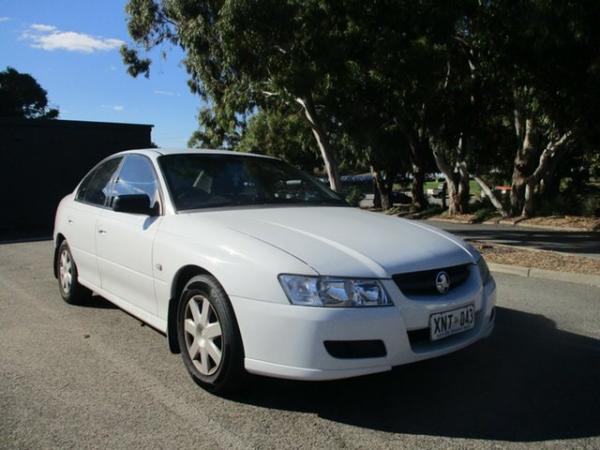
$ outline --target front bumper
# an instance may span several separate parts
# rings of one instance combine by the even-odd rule
[[[443,297],[409,299],[402,294],[393,281],[385,279],[384,286],[394,301],[394,306],[366,308],[340,308],[308,307],[270,303],[232,296],[231,300],[235,311],[245,350],[245,369],[252,373],[290,379],[315,380],[328,380],[346,378],[386,371],[396,366],[444,355],[465,347],[491,334],[494,324],[493,310],[496,298],[496,286],[493,280],[484,287],[478,286],[479,276],[472,276],[470,282]],[[468,304],[475,304],[476,320],[474,329],[433,342],[411,343],[408,332],[428,328],[430,314],[456,308]],[[330,355],[324,345],[324,341],[354,341],[359,340],[382,340],[386,350],[386,356],[367,358],[337,358]]]

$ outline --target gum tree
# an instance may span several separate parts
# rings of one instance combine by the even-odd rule
[[[54,119],[58,117],[59,113],[58,109],[49,107],[47,97],[47,93],[31,75],[19,72],[11,67],[7,67],[5,71],[0,72],[0,116],[5,117],[17,117],[29,119]]]
[[[332,87],[331,81],[345,70],[350,46],[361,37],[360,30],[352,26],[352,13],[361,2],[330,2],[319,0],[297,1],[265,0],[259,3],[252,1],[232,1],[130,0],[126,7],[129,32],[134,41],[146,51],[167,42],[180,46],[187,55],[183,61],[190,76],[190,87],[212,105],[211,112],[203,115],[218,124],[225,134],[240,126],[239,120],[261,107],[273,97],[286,104],[294,104],[300,107],[321,154],[333,190],[341,190],[336,158],[330,142],[328,128],[333,122],[320,98]],[[149,73],[150,61],[140,57],[135,49],[122,48],[122,56],[133,76]]]
[[[600,92],[600,35],[597,24],[600,19],[600,4],[594,1],[566,2],[555,0],[522,0],[510,4],[497,0],[482,3],[473,31],[478,38],[476,44],[489,69],[495,72],[507,123],[513,137],[514,147],[510,203],[512,215],[526,217],[535,214],[535,200],[542,192],[543,181],[553,177],[559,164],[567,162],[566,157],[572,149],[587,140],[596,126],[599,110],[597,99]]]

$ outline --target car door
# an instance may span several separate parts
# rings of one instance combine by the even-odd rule
[[[90,285],[100,287],[100,276],[96,256],[96,223],[98,216],[107,206],[112,179],[123,157],[115,157],[102,162],[87,175],[80,185],[75,196],[75,200],[66,208],[66,227],[64,231],[75,262],[77,266],[79,278]]]
[[[162,218],[160,214],[161,206],[160,188],[152,162],[145,155],[131,154],[126,156],[118,174],[114,179],[110,204],[116,196],[132,194],[147,194],[157,211],[157,215],[149,215],[118,212],[111,209],[104,210],[99,216],[96,227],[98,264],[101,278],[101,286],[104,291],[116,296],[123,301],[150,314],[156,315],[157,308],[154,294],[153,257],[152,251],[154,238]]]

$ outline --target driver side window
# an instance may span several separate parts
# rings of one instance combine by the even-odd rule
[[[151,162],[144,156],[132,154],[127,156],[115,181],[113,188],[111,200],[116,196],[138,194],[146,194],[150,199],[150,205],[154,206],[158,200],[158,183]]]

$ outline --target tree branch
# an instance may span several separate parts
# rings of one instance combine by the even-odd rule
[[[533,173],[528,179],[534,181],[535,183],[539,182],[544,175],[552,159],[556,157],[560,150],[566,142],[573,134],[572,130],[570,130],[563,134],[558,140],[550,142],[543,151],[539,159],[539,163],[537,167]]]
[[[508,217],[508,213],[504,208],[502,204],[495,195],[491,189],[480,177],[473,175],[473,179],[478,183],[482,190],[485,194],[490,200],[492,204],[500,214],[504,217]]]

